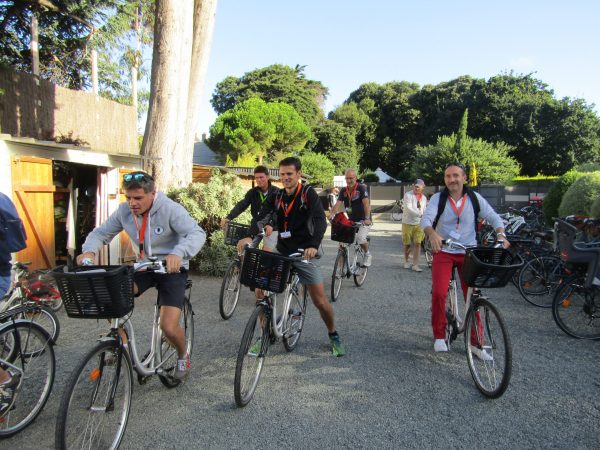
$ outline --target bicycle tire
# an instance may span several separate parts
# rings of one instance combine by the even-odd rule
[[[268,307],[263,304],[259,304],[252,313],[248,321],[244,331],[237,357],[234,384],[234,395],[236,404],[240,407],[246,406],[251,400],[257,387],[264,364],[265,357],[267,353],[270,341],[270,335]],[[255,343],[259,348],[257,353],[250,353],[250,349]],[[260,338],[260,344],[257,343]]]
[[[60,334],[60,323],[56,313],[49,306],[39,306],[38,309],[23,313],[19,316],[25,320],[30,320],[44,328],[50,335],[54,343],[56,343]]]
[[[343,249],[339,249],[335,260],[332,277],[331,288],[331,301],[336,302],[338,298],[342,283],[343,279],[346,275],[346,268],[345,253]]]
[[[360,246],[359,250],[355,250],[354,257],[354,262],[353,266],[356,268],[354,274],[353,272],[353,277],[355,285],[359,287],[363,285],[366,279],[368,271],[368,267],[361,264],[364,259],[364,252]]]
[[[520,271],[518,277],[517,286],[522,297],[529,303],[537,307],[548,308],[552,307],[554,295],[564,276],[563,264],[560,258],[552,256],[542,256],[528,260]]]
[[[400,210],[398,211],[393,211],[391,214],[391,218],[392,220],[397,222],[402,220],[402,211]]]
[[[220,316],[225,320],[227,320],[233,315],[239,298],[241,285],[240,280],[240,275],[241,265],[239,261],[233,260],[229,265],[223,279],[220,292],[219,305]]]
[[[55,445],[57,449],[106,448],[115,449],[119,447],[126,428],[130,410],[133,387],[133,369],[131,360],[127,351],[119,350],[115,339],[101,340],[85,355],[71,374],[62,397],[57,418],[55,437]],[[111,401],[111,390],[115,390],[115,394]],[[119,352],[122,360],[119,365]]]
[[[45,405],[52,390],[55,374],[55,355],[51,338],[45,329],[31,321],[15,321],[0,326],[0,360],[5,362],[0,364],[6,370],[9,366],[4,363],[9,363],[22,370],[21,383],[18,387],[13,400],[13,406],[0,418],[0,438],[8,437],[22,430],[34,421]],[[25,348],[19,347],[24,344]]]
[[[564,281],[560,288],[557,290],[553,301],[552,310],[554,320],[561,330],[565,332],[569,336],[580,339],[600,339],[600,287],[592,285],[589,289],[584,287],[585,279],[585,275],[581,274],[575,274]]]
[[[169,388],[175,388],[181,384],[181,380],[174,377],[177,363],[178,355],[175,347],[168,342],[161,332],[161,347],[156,360],[156,367],[160,366],[163,370],[163,374],[159,374],[159,378],[163,385]],[[189,288],[184,305],[181,312],[179,324],[184,330],[186,345],[186,352],[191,358],[193,349],[194,331],[194,323],[193,316],[194,314],[190,300],[190,292],[191,288]]]
[[[294,280],[291,285],[288,295],[292,296],[286,320],[286,330],[283,337],[283,343],[286,351],[290,352],[294,350],[301,336],[306,315],[308,291],[306,287],[300,284],[296,275]]]
[[[423,253],[425,257],[427,266],[431,269],[433,258],[433,254],[430,243],[429,239],[426,235],[425,237],[422,244],[423,249]]]
[[[458,307],[457,298],[457,286],[456,279],[450,281],[446,299],[446,312],[445,341],[449,351],[453,341],[455,340],[458,334],[458,330],[459,326],[456,320],[456,312],[452,310]]]
[[[476,386],[483,395],[489,398],[497,398],[503,395],[509,384],[512,371],[512,347],[507,328],[501,314],[493,304],[486,299],[480,298],[475,300],[467,315],[464,328],[465,344],[469,369]],[[491,359],[486,360],[479,357],[475,354],[476,348]]]

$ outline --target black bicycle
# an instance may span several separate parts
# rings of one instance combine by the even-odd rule
[[[240,286],[241,256],[236,252],[226,271],[222,281],[219,300],[219,309],[221,317],[226,321],[233,315],[239,299],[241,284]],[[233,222],[228,222],[225,234],[225,243],[228,245],[236,246],[239,240],[248,235],[249,225],[241,224]]]

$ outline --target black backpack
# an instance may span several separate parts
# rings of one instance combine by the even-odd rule
[[[3,194],[0,198],[0,249],[1,249],[10,253],[16,252],[26,248],[26,234],[24,226],[21,220],[17,214],[13,205],[9,198]]]
[[[466,186],[464,186],[463,191],[463,196],[465,192],[466,192],[473,206],[474,214],[474,221],[475,233],[477,234],[478,217],[480,210],[480,206],[479,201],[474,191],[470,189]],[[432,225],[433,228],[435,229],[440,218],[445,209],[448,198],[449,192],[448,188],[444,188],[440,193],[437,213]]]

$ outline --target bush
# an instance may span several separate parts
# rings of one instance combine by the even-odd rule
[[[573,169],[579,172],[591,172],[600,171],[600,163],[588,162],[590,163],[585,163],[577,166]]]
[[[561,217],[574,214],[577,215],[591,215],[591,210],[592,204],[600,195],[600,172],[591,172],[582,176],[575,181],[564,194],[558,212]]]
[[[553,224],[553,218],[558,217],[558,210],[563,196],[568,189],[577,179],[583,175],[582,173],[572,170],[564,174],[555,181],[550,188],[543,201],[542,208],[546,222],[549,224]]]
[[[361,177],[364,182],[379,182],[379,178],[378,175],[373,172],[366,172],[362,174],[362,177]]]
[[[591,209],[591,215],[596,218],[599,218],[600,220],[600,197],[598,197],[593,203]]]
[[[223,275],[233,255],[234,247],[225,245],[223,233],[219,228],[220,220],[228,214],[236,203],[244,197],[246,190],[237,176],[230,173],[223,174],[215,167],[207,184],[193,183],[183,188],[174,189],[168,192],[168,196],[182,205],[207,233],[207,241],[201,251],[190,262],[190,267],[205,275],[219,276]],[[248,210],[237,218],[235,222],[249,223],[251,218]]]
[[[302,165],[302,172],[310,176],[309,181],[310,185],[322,185],[328,187],[332,185],[335,172],[335,167],[328,157],[323,154],[316,153],[309,151],[305,151],[300,157]]]

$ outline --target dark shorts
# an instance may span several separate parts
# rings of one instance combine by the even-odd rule
[[[159,298],[159,305],[163,306],[173,306],[181,309],[184,303],[186,283],[188,275],[186,271],[177,273],[165,274],[150,272],[138,272],[134,274],[134,282],[138,289],[138,296],[151,287],[157,287]]]

